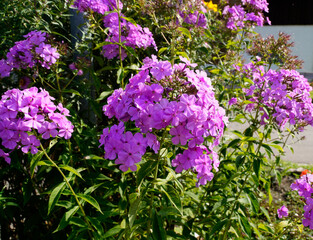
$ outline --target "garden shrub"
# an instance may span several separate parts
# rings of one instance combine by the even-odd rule
[[[289,139],[313,124],[313,107],[310,93],[312,89],[306,79],[296,71],[302,63],[291,55],[289,37],[284,34],[264,39],[253,31],[253,27],[271,23],[265,16],[269,10],[267,0],[246,0],[236,1],[134,0],[126,1],[102,0],[38,1],[0,3],[0,17],[13,11],[13,17],[8,19],[14,28],[1,30],[5,40],[1,44],[0,75],[1,79],[0,124],[1,192],[0,196],[1,234],[6,239],[254,239],[283,239],[287,227],[301,224],[302,218],[295,219],[294,215],[284,204],[275,210],[276,216],[269,211],[273,199],[271,189],[274,179],[281,183],[281,174],[277,169]],[[305,198],[303,225],[311,228],[312,190],[312,175],[308,173],[290,186]],[[84,17],[84,26],[79,26],[81,37],[70,35],[70,16],[73,9]],[[231,122],[243,125],[244,131],[231,129]],[[14,21],[21,9],[20,23]],[[272,137],[274,132],[278,133],[278,139]],[[247,51],[250,57],[243,57]]]

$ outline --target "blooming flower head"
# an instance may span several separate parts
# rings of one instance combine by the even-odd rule
[[[294,125],[295,129],[301,132],[306,125],[313,125],[313,105],[310,96],[310,92],[312,89],[306,78],[305,78],[298,72],[294,70],[284,70],[286,69],[274,70],[271,69],[265,73],[264,66],[258,66],[257,63],[250,63],[243,66],[241,71],[244,76],[252,80],[254,84],[251,85],[244,89],[246,95],[251,104],[247,105],[246,111],[252,111],[258,109],[261,116],[261,124],[265,125],[270,116],[282,131],[287,123]]]
[[[267,0],[242,0],[241,3],[243,4],[237,5],[237,4],[232,6],[228,5],[223,9],[223,15],[228,18],[226,27],[232,30],[242,29],[242,28],[246,26],[251,25],[263,26],[265,19],[269,25],[271,23],[270,22],[268,18],[264,19],[263,11],[268,13],[268,5]]]
[[[125,89],[118,89],[108,99],[108,104],[103,107],[104,114],[110,118],[115,117],[120,123],[130,121],[141,131],[133,135],[129,132],[121,132],[115,138],[113,127],[109,130],[105,130],[100,139],[101,145],[103,145],[108,159],[115,160],[115,163],[120,165],[120,169],[124,171],[136,169],[134,165],[139,162],[149,146],[154,153],[158,153],[160,147],[159,136],[165,134],[171,139],[171,143],[184,152],[177,155],[172,162],[178,173],[184,170],[193,169],[197,172],[200,185],[212,180],[213,176],[212,169],[218,170],[219,161],[216,153],[211,149],[218,144],[223,132],[226,119],[224,109],[220,108],[214,96],[213,88],[210,81],[205,72],[191,69],[195,66],[185,59],[173,66],[167,61],[159,61],[155,55],[143,60],[143,65],[140,72],[131,78]],[[213,140],[208,147],[203,146],[205,140],[209,135]],[[117,148],[116,141],[123,143]],[[133,147],[129,148],[130,141]]]
[[[46,139],[57,136],[69,139],[73,131],[73,126],[66,116],[69,116],[68,112],[61,105],[55,106],[52,100],[55,100],[49,94],[49,93],[42,89],[40,91],[35,87],[23,90],[15,89],[9,90],[3,94],[0,103],[0,138],[2,141],[2,146],[12,152],[15,148],[20,148],[25,153],[31,152],[33,154],[37,154],[41,138]],[[3,157],[8,163],[9,161],[8,154],[4,150],[0,149],[0,157]]]
[[[289,216],[288,215],[288,211],[287,207],[283,205],[281,208],[277,209],[278,218],[281,218]]]
[[[9,51],[6,55],[7,59],[0,59],[0,78],[9,77],[12,70],[17,69],[22,69],[33,68],[36,64],[40,64],[43,67],[49,69],[51,65],[55,64],[60,55],[55,47],[45,43],[46,42],[47,34],[43,32],[35,30],[30,32],[26,35],[23,36],[27,39],[21,41],[15,42],[15,44]]]
[[[152,34],[148,28],[142,28],[139,24],[135,25],[132,23],[127,21],[123,18],[119,20],[118,15],[115,11],[105,16],[103,20],[105,27],[109,29],[109,33],[106,42],[111,43],[109,42],[113,43],[102,46],[102,53],[106,58],[111,59],[119,56],[119,46],[116,44],[120,41],[119,33],[120,35],[119,26],[120,24],[122,29],[121,34],[121,41],[124,42],[125,46],[135,49],[136,47],[145,49],[149,47],[154,47],[155,51],[157,48]],[[122,60],[127,56],[126,51],[122,48]]]

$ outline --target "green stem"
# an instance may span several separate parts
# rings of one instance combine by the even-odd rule
[[[51,159],[42,145],[41,143],[40,146],[44,154],[47,158],[52,164],[53,166],[57,168],[58,172],[59,171],[67,185],[72,193],[82,213],[89,228],[88,233],[92,240],[92,236],[90,232],[89,233],[90,228],[93,232],[93,229],[89,222],[86,214],[77,196],[69,182],[66,177],[62,171],[55,162]]]
[[[155,184],[157,177],[158,171],[160,160],[161,153],[161,149],[163,145],[165,136],[167,132],[165,131],[164,130],[162,137],[162,138],[160,142],[160,146],[157,158],[157,163],[154,174],[154,178],[152,184],[152,188],[154,191]],[[152,212],[154,196],[154,192],[152,191],[151,195],[149,211],[149,215],[148,228],[148,235],[149,235],[151,227],[151,221],[153,212]]]
[[[120,67],[121,71],[123,71],[123,67],[122,52],[122,48],[121,33],[122,35],[121,26],[121,20],[120,20],[121,18],[119,6],[119,1],[117,1],[117,9],[119,25],[119,53],[120,63]],[[124,86],[124,79],[122,76],[121,81],[121,87],[123,90]]]
[[[59,76],[57,69],[58,69],[58,62],[55,69],[56,69],[56,77],[58,89],[61,103],[63,103],[63,99],[62,92],[60,85]]]

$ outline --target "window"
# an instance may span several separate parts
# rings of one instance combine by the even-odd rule
[[[313,24],[313,0],[268,0],[269,6],[269,13],[266,14],[272,22],[272,25],[308,25]]]

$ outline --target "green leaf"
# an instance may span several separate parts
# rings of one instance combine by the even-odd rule
[[[103,239],[114,236],[115,235],[119,233],[122,229],[119,225],[116,226],[108,230],[102,237],[102,239]]]
[[[204,33],[206,37],[214,41],[214,37],[211,32],[207,29],[205,29]]]
[[[60,165],[59,167],[63,169],[71,172],[79,177],[83,180],[84,180],[81,175],[77,170],[70,166],[66,165]],[[83,168],[82,170],[84,170]]]
[[[270,224],[271,221],[268,211],[263,207],[261,206],[260,208],[263,213],[267,219],[267,220]]]
[[[140,203],[141,201],[139,196],[137,196],[135,200],[134,200],[130,206],[128,217],[129,217],[129,226],[131,229],[136,218],[138,209],[140,208]]]
[[[238,157],[237,155],[236,162],[236,168],[238,169],[244,162],[246,157],[243,155],[239,155]]]
[[[276,232],[278,232],[278,233],[284,230],[285,227],[289,226],[289,221],[287,220],[283,221],[282,221],[278,223],[275,227]]]
[[[77,90],[71,89],[66,90],[68,89],[62,90],[63,93],[71,93],[80,97],[82,97],[82,96]]]
[[[282,177],[280,172],[275,170],[274,172],[276,176],[277,182],[278,180],[279,185],[281,185]]]
[[[256,175],[259,180],[260,174],[261,164],[261,160],[258,158],[256,159],[254,159],[253,164],[253,168]]]
[[[126,46],[123,45],[122,47],[129,53],[132,55],[140,62],[139,56],[138,55],[134,49],[132,47]]]
[[[253,192],[249,191],[248,194],[249,198],[251,202],[253,212],[257,214],[258,214],[258,213],[260,209],[260,207],[259,202],[257,198]]]
[[[160,49],[159,48],[158,55],[159,56],[165,51],[169,48],[166,47],[164,47]]]
[[[240,226],[241,224],[242,228],[246,234],[250,237],[251,237],[251,233],[252,233],[250,225],[248,219],[246,218],[247,217],[241,214],[239,214]]]
[[[41,159],[43,157],[44,153],[43,151],[38,151],[38,153],[36,155],[32,156],[32,161],[31,159],[30,167],[31,177],[33,177],[35,169],[38,164],[38,163]]]
[[[100,43],[96,45],[96,46],[93,50],[99,49],[100,48],[104,46],[105,45],[111,45],[115,43],[105,41],[105,42]]]
[[[162,191],[167,197],[170,201],[173,206],[179,211],[182,216],[183,214],[182,209],[182,205],[181,198],[178,193],[176,189],[170,185],[166,184],[166,190],[164,185],[162,185]]]
[[[280,145],[276,144],[268,144],[268,145],[277,149],[280,153],[284,153],[284,150]]]
[[[223,227],[227,222],[228,224],[229,219],[225,219],[221,221],[218,221],[213,227],[209,235],[209,236],[213,236],[216,232],[220,232]]]
[[[137,173],[137,177],[136,182],[137,186],[140,186],[144,178],[151,173],[152,170],[156,167],[157,163],[158,162],[150,160],[144,163],[145,164],[140,165],[140,168],[138,172]]]
[[[241,140],[242,139],[236,139],[232,140],[228,145],[228,148],[233,148],[237,147],[237,146]]]
[[[102,213],[101,209],[98,202],[92,197],[90,195],[86,195],[78,193],[77,196],[82,199],[89,203],[90,204],[94,207],[100,212]]]
[[[88,228],[88,226],[85,221],[81,218],[77,217],[72,217],[69,222],[69,224],[75,225],[81,228]]]
[[[154,209],[153,214],[153,218],[152,227],[153,231],[152,235],[154,240],[166,240],[166,233],[164,228],[162,219]]]
[[[137,26],[137,24],[134,19],[133,19],[129,17],[122,16],[120,17],[124,19],[129,22],[130,22],[136,26]]]
[[[267,192],[269,200],[269,205],[271,205],[273,198],[272,199],[271,188],[271,184],[270,180],[268,180],[265,185],[265,188]]]
[[[176,54],[186,58],[189,59],[188,55],[186,54],[188,53],[182,52],[176,52]]]
[[[123,68],[119,68],[119,70],[117,72],[117,83],[120,84],[121,84],[121,83],[124,78],[124,69]]]
[[[63,190],[66,185],[66,184],[67,183],[63,182],[61,183],[54,188],[50,195],[48,205],[48,215],[49,215],[51,211],[54,207],[58,201],[61,195]]]
[[[113,90],[109,90],[111,91],[106,91],[102,92],[98,98],[97,97],[96,101],[100,101],[104,99],[113,93]]]
[[[71,218],[76,212],[79,208],[79,206],[74,206],[74,207],[65,213],[62,218],[57,228],[53,233],[57,232],[65,228],[69,223],[69,221]]]
[[[258,225],[258,229],[259,229],[265,232],[269,233],[274,234],[274,232],[272,228],[262,223]]]
[[[177,30],[179,31],[190,39],[191,39],[191,35],[190,31],[186,28],[180,27],[179,26]]]

